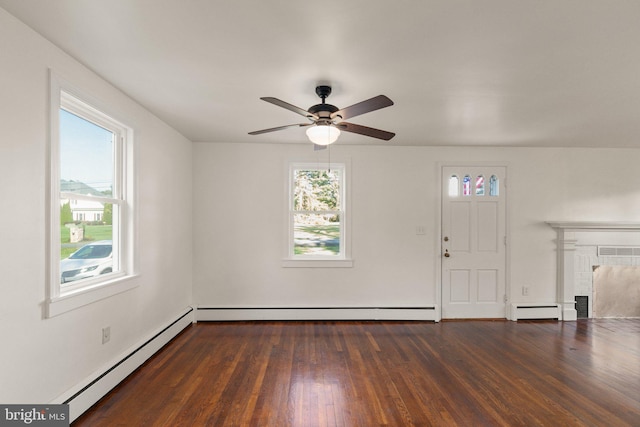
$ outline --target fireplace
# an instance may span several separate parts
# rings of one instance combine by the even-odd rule
[[[548,222],[557,232],[558,275],[557,280],[557,302],[561,305],[562,320],[569,321],[577,319],[576,296],[587,296],[589,318],[593,313],[593,270],[601,265],[616,266],[640,266],[640,223],[604,222]]]

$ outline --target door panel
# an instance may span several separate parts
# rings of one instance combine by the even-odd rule
[[[478,251],[485,252],[496,252],[498,249],[498,222],[499,218],[498,211],[498,207],[496,203],[489,203],[483,202],[478,204],[478,224],[482,226],[478,226]]]
[[[442,170],[442,268],[442,318],[505,318],[506,222],[506,193],[504,185],[506,177],[506,168],[477,166],[453,167],[446,166]],[[459,188],[455,189],[456,182]]]
[[[470,212],[470,204],[465,202],[451,202],[451,213],[450,220],[452,224],[450,236],[451,240],[451,251],[466,252],[470,251],[470,232],[471,226],[470,221],[471,217]]]
[[[498,270],[478,270],[478,296],[477,301],[480,303],[488,303],[486,302],[494,303],[498,302]]]
[[[471,299],[471,293],[470,270],[450,270],[450,280],[451,286],[450,299],[451,303],[469,303]]]

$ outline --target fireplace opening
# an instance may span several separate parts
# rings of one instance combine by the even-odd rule
[[[593,305],[592,309],[594,318],[621,318],[640,317],[640,267],[636,266],[606,265],[600,265],[593,269]]]
[[[576,296],[575,299],[576,302],[577,318],[581,319],[588,318],[589,316],[589,297],[587,296]]]

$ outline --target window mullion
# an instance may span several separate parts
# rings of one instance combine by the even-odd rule
[[[80,200],[93,201],[105,204],[105,203],[116,204],[121,204],[122,200],[120,199],[103,197],[97,196],[85,195],[74,193],[64,192],[60,192],[60,200]]]
[[[310,215],[314,214],[319,215],[331,215],[343,212],[340,210],[293,210],[292,212],[296,214],[305,214]]]

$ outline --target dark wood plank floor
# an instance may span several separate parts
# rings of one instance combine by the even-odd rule
[[[533,322],[479,321],[428,323],[416,322],[266,322],[200,323],[188,328],[161,351],[75,422],[73,426],[381,426],[455,426],[640,426],[640,320],[580,320],[576,322]]]

